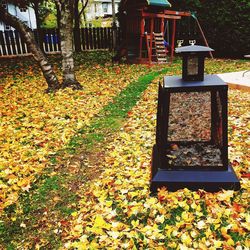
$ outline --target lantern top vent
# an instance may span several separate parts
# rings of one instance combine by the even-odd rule
[[[215,51],[212,48],[204,46],[194,45],[189,45],[191,46],[186,46],[180,47],[175,49],[176,53],[185,53],[200,52],[206,52]]]

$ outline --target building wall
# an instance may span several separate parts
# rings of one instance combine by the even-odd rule
[[[9,13],[15,16],[26,23],[31,29],[35,29],[37,28],[36,23],[36,19],[34,10],[30,7],[29,7],[26,9],[20,9],[17,7],[11,4],[7,4],[7,8]],[[0,31],[11,30],[9,29],[14,30],[14,28],[7,26],[4,23],[0,22]]]
[[[87,8],[86,15],[87,21],[90,21],[94,19],[99,17],[103,17],[107,15],[112,15],[112,1],[110,0],[100,1],[102,0],[95,0],[91,2]],[[115,0],[115,7],[116,13],[118,12],[118,8],[119,6],[120,0]]]

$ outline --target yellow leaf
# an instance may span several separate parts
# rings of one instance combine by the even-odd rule
[[[84,250],[88,249],[89,243],[87,242],[73,242],[71,246],[78,250]]]
[[[104,233],[103,229],[109,230],[111,227],[111,225],[105,221],[101,215],[97,215],[95,219],[95,220],[94,224],[92,228],[88,227],[87,230],[97,234],[102,234]]]
[[[224,241],[218,240],[215,240],[213,241],[214,245],[215,248],[220,248],[223,242]]]
[[[7,198],[5,203],[4,204],[5,208],[6,207],[14,203],[18,200],[18,194],[19,193],[15,192],[10,194],[9,195]]]
[[[71,216],[76,217],[78,213],[76,211],[70,214],[73,215]]]
[[[219,201],[223,201],[230,202],[230,200],[233,196],[234,192],[233,190],[223,190],[222,192],[217,195],[217,198]]]
[[[81,234],[83,231],[83,226],[81,225],[77,225],[74,227],[74,231]]]
[[[139,220],[135,220],[137,221],[133,220],[131,223],[131,224],[133,227],[134,228],[138,226],[139,224]]]
[[[157,215],[156,219],[155,217],[155,222],[158,223],[163,223],[165,219],[164,215]]]
[[[108,233],[107,231],[108,235],[109,235],[113,238],[111,239],[115,239],[119,238],[120,234],[120,232],[113,231],[109,231]]]
[[[181,213],[183,214],[181,216],[184,221],[187,222],[191,219],[193,218],[190,217],[190,213],[189,213],[185,211]]]
[[[231,236],[227,234],[229,233],[227,233],[228,229],[226,227],[222,227],[221,229],[221,233],[224,238],[227,239],[231,239]]]
[[[192,244],[192,240],[188,233],[184,233],[183,235],[182,233],[181,239],[182,243],[186,245],[186,246],[190,246]]]
[[[167,158],[171,159],[175,159],[178,158],[174,155],[167,155],[166,154]]]
[[[233,240],[231,239],[233,238],[231,238],[227,240],[227,244],[230,246],[234,246],[235,244]]]
[[[198,230],[199,229],[203,229],[205,226],[206,225],[204,221],[202,220],[198,222],[197,225]]]
[[[106,201],[106,205],[107,207],[111,207],[113,203],[113,201]]]

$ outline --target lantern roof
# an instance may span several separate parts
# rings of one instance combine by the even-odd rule
[[[206,52],[215,51],[212,48],[204,46],[195,45],[191,45],[189,46],[185,46],[177,48],[175,50],[176,53],[185,53],[200,52]]]
[[[171,7],[171,4],[166,0],[147,0],[148,4],[149,5],[154,6],[167,7]]]

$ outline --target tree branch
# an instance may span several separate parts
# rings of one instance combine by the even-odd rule
[[[86,0],[85,4],[84,5],[83,0],[81,0],[81,1],[83,5],[83,6],[80,12],[79,11],[79,16],[81,16],[85,8],[86,8],[89,1],[90,0]]]
[[[59,0],[54,0],[55,3],[60,11],[61,11],[62,7],[61,1]]]

